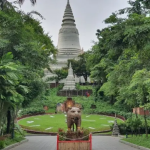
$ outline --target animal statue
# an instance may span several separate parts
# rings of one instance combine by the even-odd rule
[[[68,131],[71,131],[72,126],[73,128],[73,132],[74,130],[74,123],[76,126],[76,131],[80,131],[81,121],[81,109],[76,107],[73,107],[69,108],[69,109],[67,113],[67,121]]]

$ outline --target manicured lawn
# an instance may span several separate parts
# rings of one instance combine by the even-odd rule
[[[63,128],[61,129],[67,130],[66,118],[65,114],[56,114],[52,115],[44,115],[34,116],[26,118],[23,119],[18,121],[19,124],[24,126],[28,129],[30,129],[39,131],[52,132],[57,132],[58,130],[58,128]],[[93,132],[97,131],[108,130],[110,129],[110,127],[113,123],[115,119],[112,117],[103,116],[97,115],[84,115],[83,113],[82,118],[82,123],[81,127],[85,128],[83,129],[88,129]],[[118,119],[117,120],[118,122],[122,122],[122,120]]]
[[[145,147],[150,148],[150,134],[148,138],[145,137],[145,135],[141,136],[132,136],[134,137],[129,136],[129,138],[127,138],[123,139],[123,140],[137,145]]]

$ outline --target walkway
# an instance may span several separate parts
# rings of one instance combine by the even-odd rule
[[[56,150],[56,136],[29,136],[26,138],[30,141],[16,147],[10,150]],[[92,149],[93,150],[138,150],[127,145],[120,143],[119,140],[120,139],[119,137],[103,136],[93,136]]]

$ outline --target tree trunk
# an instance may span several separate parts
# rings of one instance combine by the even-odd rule
[[[145,132],[147,139],[148,137],[148,128],[147,121],[146,110],[144,108],[144,115],[145,127]],[[145,94],[144,93],[144,98],[143,101],[145,105],[147,101]]]
[[[135,114],[137,119],[138,118],[137,111],[136,107],[135,109]]]
[[[8,110],[9,104],[7,103],[3,103],[5,102],[0,101],[0,133],[2,133],[2,123],[4,117],[5,119],[7,112],[7,108]]]
[[[114,96],[112,95],[111,97],[110,104],[113,105],[114,103]]]
[[[0,134],[1,136],[2,128],[2,124],[3,112],[3,108],[4,104],[1,100],[0,103]]]
[[[145,127],[145,132],[147,139],[148,137],[148,129],[147,120],[146,111],[144,109],[144,115]]]
[[[10,132],[11,119],[11,113],[9,109],[7,112],[7,126],[6,133],[9,134]]]
[[[87,81],[87,74],[84,74],[83,76],[85,80],[86,83]]]

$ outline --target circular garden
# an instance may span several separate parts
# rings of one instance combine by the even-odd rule
[[[59,128],[66,130],[67,130],[66,115],[67,114],[54,114],[52,115],[48,114],[46,115],[41,115],[24,118],[18,121],[19,124],[24,128],[30,130],[52,133],[53,132],[57,132]],[[89,129],[90,132],[98,132],[103,131],[110,130],[115,120],[115,118],[114,117],[99,115],[88,115],[82,114],[82,116],[81,129],[82,127],[85,129]],[[124,121],[120,119],[117,119],[118,124],[119,123]]]

